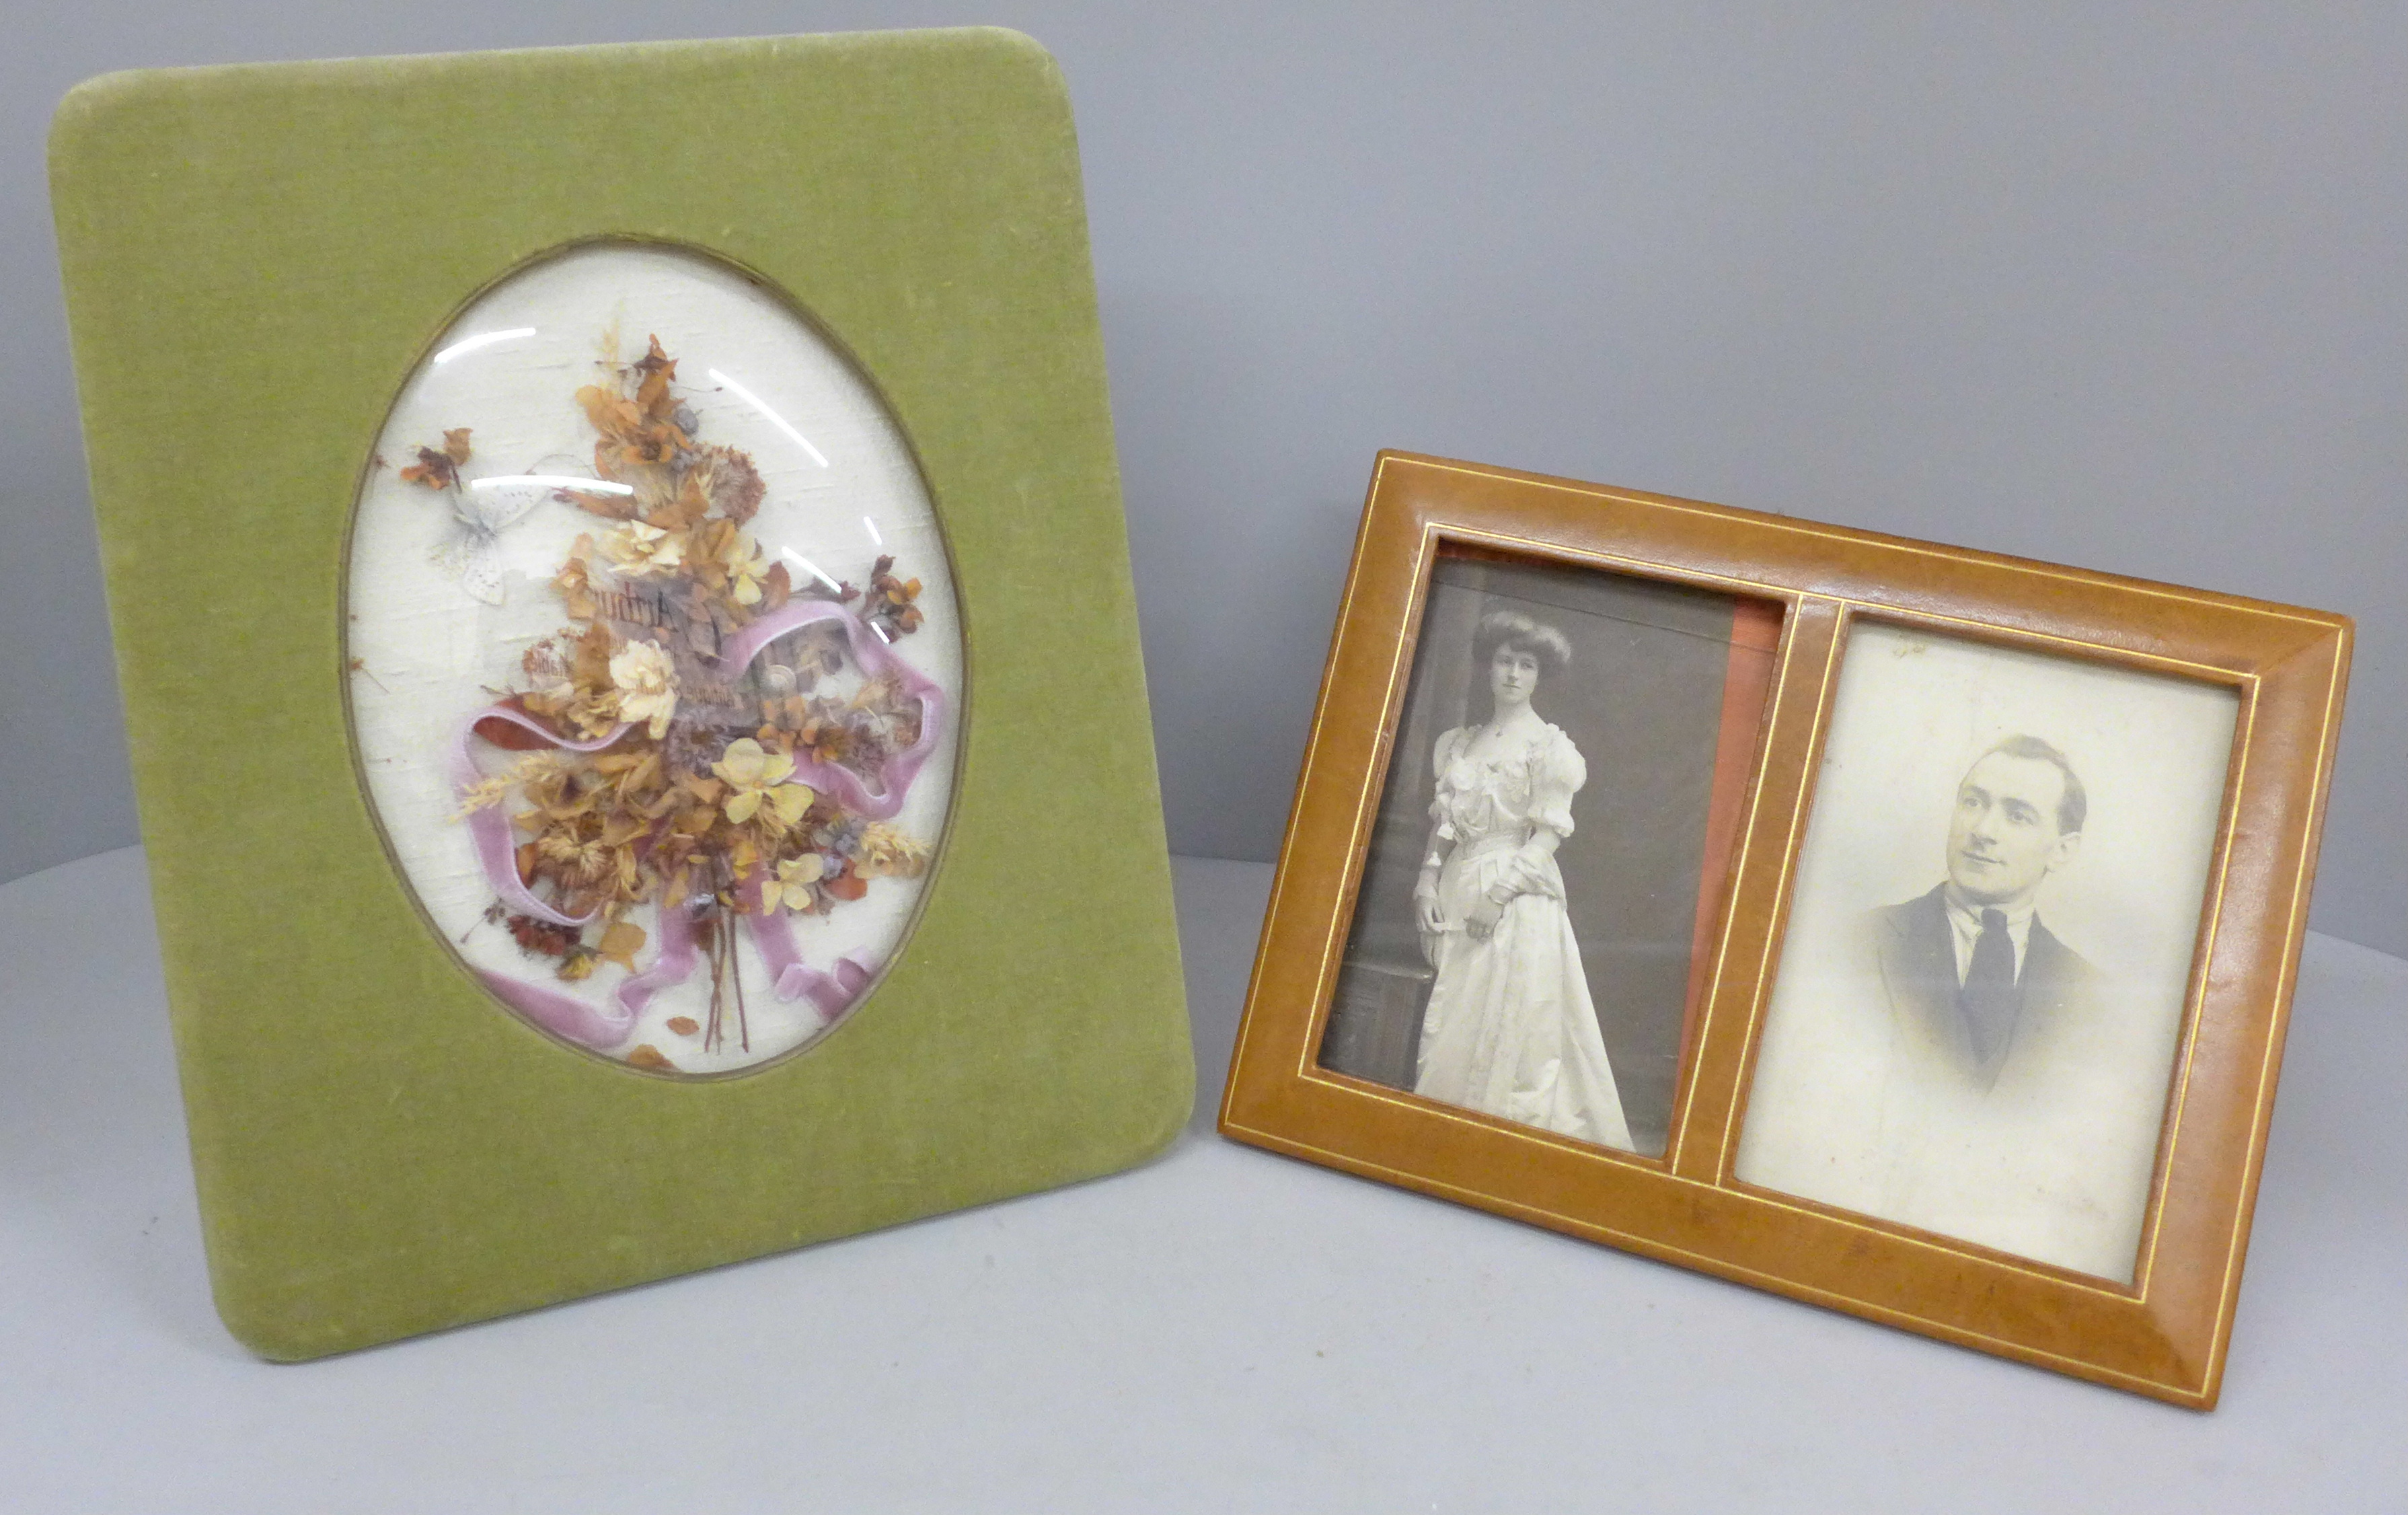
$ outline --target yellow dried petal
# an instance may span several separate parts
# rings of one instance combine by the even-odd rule
[[[713,764],[713,772],[730,784],[742,787],[762,784],[769,756],[756,740],[745,736],[730,743],[724,750],[722,759]]]
[[[793,827],[810,808],[816,797],[810,786],[797,784],[786,784],[770,791],[770,800],[779,820],[787,828]]]

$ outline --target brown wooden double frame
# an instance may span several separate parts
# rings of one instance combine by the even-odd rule
[[[2342,616],[1671,498],[1405,454],[1383,453],[1375,469],[1219,1118],[1228,1136],[1973,1348],[2198,1408],[2213,1407],[2219,1386],[2300,945],[2349,658],[2352,625]],[[1779,961],[1791,882],[1850,625],[1859,617],[2205,682],[2237,691],[2237,727],[2138,1267],[2130,1287],[1739,1183],[1732,1172],[1759,1028]],[[1775,601],[1784,623],[1698,1027],[1681,1073],[1663,1158],[1607,1150],[1325,1070],[1316,1061],[1410,671],[1430,570],[1447,542]]]

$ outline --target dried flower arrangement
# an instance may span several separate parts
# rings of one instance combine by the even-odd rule
[[[472,430],[454,427],[399,471],[401,481],[445,496],[462,527],[447,547],[481,592],[498,575],[483,555],[509,513],[479,505],[473,491],[488,483],[571,504],[597,518],[597,532],[580,535],[551,582],[569,624],[525,652],[513,688],[465,720],[448,756],[459,813],[496,898],[484,915],[566,982],[587,980],[608,962],[626,974],[606,1004],[491,972],[482,975],[499,996],[540,1026],[601,1051],[623,1048],[650,996],[703,966],[711,977],[707,1021],[674,1017],[666,1029],[717,1052],[728,1040],[750,1051],[751,1029],[734,929],[745,925],[781,1000],[810,996],[826,1021],[841,1016],[867,985],[872,968],[848,957],[823,973],[800,960],[789,920],[863,899],[876,878],[918,876],[929,865],[929,844],[891,825],[943,721],[943,694],[891,647],[921,626],[920,585],[880,556],[866,590],[812,573],[802,586],[746,532],[767,489],[750,454],[697,440],[701,421],[656,337],[645,355],[575,395],[595,434],[592,477],[518,476],[468,482]],[[617,1053],[636,1066],[675,1068],[676,1062],[648,1043]],[[636,960],[652,936],[634,917],[651,906],[659,941],[648,967]]]

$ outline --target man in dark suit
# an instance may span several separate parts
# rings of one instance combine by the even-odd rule
[[[2069,1017],[2084,1014],[2099,986],[2099,972],[2038,920],[2035,900],[2045,878],[2072,860],[2087,811],[2084,786],[2062,753],[2038,737],[2016,735],[2000,742],[1974,762],[1960,781],[1947,841],[1947,880],[1917,899],[1872,912],[1864,926],[1899,1027],[1956,1067],[1975,1089],[1989,1090],[2019,1051],[2047,1044]]]

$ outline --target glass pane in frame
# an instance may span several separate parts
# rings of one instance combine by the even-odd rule
[[[2239,700],[2229,687],[1865,622],[1850,631],[1742,1129],[1735,1176],[1752,1184],[2116,1281],[2133,1279],[2226,787]]]
[[[1614,1148],[1657,1157],[1664,1150],[1756,750],[1781,615],[1777,605],[1615,573],[1449,547],[1434,568],[1405,701],[1319,1060],[1324,1068]]]
[[[777,294],[715,259],[666,246],[609,240],[571,249],[507,276],[463,310],[403,388],[380,434],[353,520],[346,631],[351,711],[363,777],[398,870],[441,939],[503,1007],[561,1042],[663,1076],[737,1074],[812,1045],[865,1003],[912,926],[949,812],[965,664],[950,563],[933,504],[896,422],[841,350]]]

